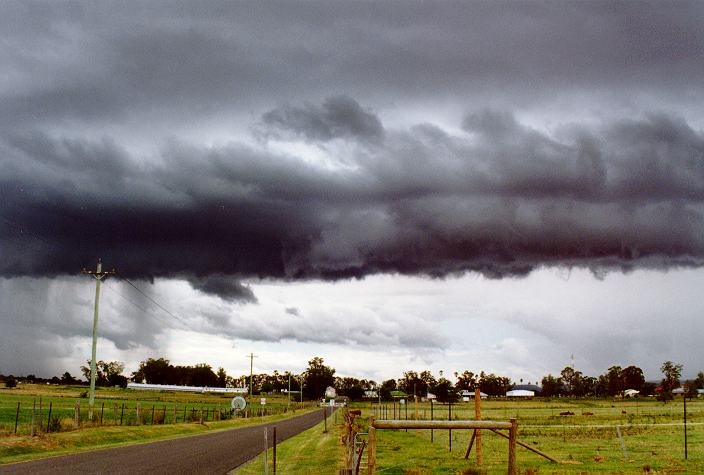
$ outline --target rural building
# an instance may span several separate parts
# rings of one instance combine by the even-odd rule
[[[469,402],[469,399],[474,399],[475,394],[474,390],[464,390],[459,394],[462,396],[463,402]],[[480,398],[483,399],[487,398],[488,396],[486,393],[480,392]]]
[[[535,395],[535,392],[533,391],[521,389],[515,389],[506,392],[506,397],[530,398],[532,399]]]

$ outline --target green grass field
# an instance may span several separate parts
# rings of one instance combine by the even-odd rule
[[[481,402],[483,419],[506,421],[515,416],[519,423],[519,440],[558,459],[561,463],[555,464],[521,447],[517,447],[518,466],[521,474],[660,473],[704,473],[704,424],[704,400],[688,401],[688,460],[684,459],[683,407],[682,399],[666,404],[647,398],[635,400],[544,400],[522,401],[490,400]],[[472,432],[468,430],[452,431],[452,451],[449,450],[449,435],[447,430],[435,430],[431,436],[430,431],[378,430],[377,474],[428,474],[507,473],[508,441],[487,431],[482,432],[483,465],[477,465],[475,447],[466,461],[464,455]],[[321,425],[280,444],[277,453],[279,473],[293,474],[334,473],[343,463],[343,449],[340,443],[342,427],[339,423],[323,436]],[[375,404],[353,404],[362,410],[364,420],[372,413],[389,419],[406,417],[405,407],[397,405],[395,413],[392,404],[383,404],[381,409]],[[452,419],[474,418],[474,407],[472,402],[453,405]],[[264,473],[264,460],[262,455],[235,473],[242,474]],[[433,408],[433,419],[448,419],[448,406],[435,404]],[[419,404],[419,418],[430,419],[430,404]],[[408,419],[414,417],[415,407],[410,405]],[[338,457],[335,464],[330,457],[335,451]],[[616,431],[616,425],[620,429],[623,447]],[[560,416],[564,411],[572,411],[574,415]]]
[[[704,400],[688,400],[688,460],[684,458],[683,404],[681,399],[665,404],[649,398],[631,400],[560,399],[546,400],[482,400],[482,419],[504,421],[515,417],[519,424],[519,440],[560,460],[561,464],[554,464],[521,447],[517,448],[519,467],[524,474],[653,473],[704,473]],[[205,425],[181,422],[184,407],[188,416],[192,408],[208,408],[211,417],[213,408],[226,407],[231,397],[211,394],[167,393],[110,389],[97,391],[96,411],[105,403],[104,425],[100,426],[84,423],[80,430],[72,430],[70,420],[65,431],[31,438],[27,432],[32,403],[42,398],[43,417],[46,421],[48,403],[71,419],[76,399],[87,406],[87,399],[81,399],[82,387],[23,385],[13,390],[0,390],[0,463],[127,443],[182,436],[283,418],[286,414],[218,421],[208,420]],[[452,452],[448,431],[378,431],[378,474],[405,474],[506,473],[508,441],[487,431],[482,432],[484,464],[477,466],[474,448],[467,461],[463,457],[472,431],[458,430],[452,431]],[[343,420],[340,411],[331,421],[329,433],[322,434],[322,424],[278,445],[278,474],[334,473],[342,466],[344,450],[340,443],[341,423],[333,427],[332,420]],[[360,403],[352,405],[362,409],[364,421],[371,415],[383,419],[415,418],[415,405]],[[113,423],[113,403],[133,409],[138,401],[147,415],[146,425],[135,425],[132,418],[121,426]],[[452,405],[452,419],[474,419],[474,406],[472,402]],[[17,401],[26,410],[19,435],[12,435]],[[262,473],[264,460],[261,456],[236,473]],[[432,419],[448,419],[448,405],[433,404]],[[166,424],[149,424],[153,405],[157,414],[166,407]],[[267,397],[267,409],[286,407],[287,399]],[[418,404],[418,418],[431,419],[431,404]],[[174,406],[177,410],[177,424],[171,424]],[[252,403],[249,407],[257,413],[262,406]],[[567,410],[574,415],[559,415]]]
[[[289,408],[287,398],[266,396],[266,406],[261,406],[259,395],[250,400],[246,411],[233,418],[220,420],[220,409],[225,415],[233,395],[143,391],[109,388],[96,389],[94,422],[87,421],[88,399],[83,396],[87,388],[80,386],[57,386],[24,384],[12,389],[0,389],[0,464],[90,449],[197,434],[207,431],[261,423],[281,419],[311,408],[310,404],[293,403]],[[75,401],[80,401],[82,422],[78,429],[73,427]],[[47,434],[47,423],[51,404],[52,431]],[[136,411],[137,403],[141,408],[141,424],[137,424]],[[18,402],[20,409],[16,434],[15,423]],[[33,411],[35,437],[31,436]],[[202,411],[204,424],[200,424]]]
[[[523,473],[658,473],[686,472],[691,473],[704,473],[704,410],[704,400],[688,401],[688,460],[684,458],[683,404],[681,399],[665,404],[648,398],[632,400],[586,400],[518,401],[496,400],[482,401],[482,419],[504,421],[515,417],[519,424],[519,440],[563,462],[555,464],[521,447],[517,448],[519,466]],[[476,451],[474,447],[467,461],[464,456],[472,430],[452,430],[452,453],[447,430],[435,430],[431,436],[430,431],[384,431],[378,431],[377,471],[387,474],[424,473],[468,473],[480,469],[487,473],[505,473],[509,441],[487,431],[482,432],[484,462],[480,468],[476,463]],[[451,419],[472,419],[474,415],[473,402],[453,405]],[[372,410],[376,417],[394,419],[394,406],[389,404]],[[448,406],[434,404],[433,419],[448,419]],[[419,419],[430,419],[430,405],[426,403],[419,405]],[[395,418],[406,419],[406,407],[396,405]],[[414,418],[415,406],[409,405],[408,418]],[[370,405],[364,405],[365,415],[373,413]],[[575,415],[559,415],[568,411]],[[619,438],[616,425],[622,434]]]

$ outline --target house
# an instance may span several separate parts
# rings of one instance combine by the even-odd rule
[[[515,389],[506,392],[506,397],[515,397],[532,399],[535,395],[535,392],[533,391],[521,389]]]
[[[408,398],[408,394],[401,390],[394,390],[390,391],[390,394],[393,399],[404,399]]]
[[[472,400],[475,396],[475,391],[471,390],[462,390],[460,394],[462,398],[463,402],[469,402],[470,397]],[[480,392],[480,398],[485,400],[488,396],[486,393]]]
[[[375,390],[365,390],[364,393],[364,397],[367,398],[373,398],[375,399],[379,397],[379,395],[377,391]]]

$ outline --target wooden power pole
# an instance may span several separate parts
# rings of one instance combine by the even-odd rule
[[[250,392],[250,398],[253,397],[253,359],[257,356],[252,353],[251,354],[247,356],[250,358]]]
[[[96,376],[96,356],[97,334],[99,311],[100,283],[106,276],[115,274],[116,273],[114,269],[110,271],[102,271],[102,263],[99,257],[95,271],[83,269],[82,273],[93,276],[95,278],[96,284],[92,338],[92,351],[91,362],[90,385],[89,408],[89,420],[93,421],[93,414]]]

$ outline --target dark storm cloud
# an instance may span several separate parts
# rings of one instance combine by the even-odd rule
[[[9,2],[0,6],[1,56],[4,74],[0,84],[0,212],[1,276],[38,276],[74,273],[100,256],[127,277],[185,276],[271,277],[285,279],[357,277],[379,272],[440,275],[471,270],[494,276],[524,274],[543,264],[585,265],[593,269],[641,266],[699,265],[703,256],[702,227],[703,195],[701,112],[704,42],[702,4],[584,2],[372,4],[319,2],[242,5],[226,3],[104,3],[98,4]],[[598,111],[601,124],[571,116],[550,119],[549,132],[525,119],[572,100]],[[468,111],[464,118],[434,113],[447,106]],[[305,156],[311,144],[317,155]]]
[[[596,128],[572,123],[550,136],[522,124],[509,113],[483,110],[464,117],[464,133],[454,135],[426,123],[404,130],[388,130],[384,142],[373,145],[347,137],[353,167],[330,167],[289,155],[235,143],[210,149],[171,141],[156,159],[140,161],[110,140],[91,142],[32,134],[4,136],[1,146],[3,218],[2,242],[9,258],[0,263],[0,272],[5,276],[70,274],[99,256],[128,276],[225,275],[282,278],[340,278],[382,272],[439,275],[474,270],[490,276],[522,275],[541,265],[578,265],[595,269],[699,265],[704,257],[704,137],[682,119],[663,114],[612,122]],[[209,280],[192,280],[193,288],[227,297],[247,297],[246,288],[214,276]]]
[[[327,99],[320,107],[310,104],[300,107],[285,106],[265,113],[262,118],[265,125],[277,131],[287,132],[296,136],[301,136],[313,141],[327,141],[337,138],[351,138],[363,141],[379,141],[383,135],[383,128],[379,119],[376,115],[365,110],[354,100],[345,96],[335,96]]]
[[[194,289],[206,294],[217,296],[224,300],[231,302],[237,301],[251,303],[256,303],[257,299],[250,287],[244,285],[240,282],[229,277],[213,275],[205,277],[200,279],[194,278],[189,279],[189,283]]]
[[[686,108],[703,97],[699,79],[704,75],[704,33],[701,27],[704,10],[702,2],[600,2],[419,2],[400,5],[393,3],[324,2],[243,4],[221,3],[65,3],[3,2],[0,18],[1,44],[0,55],[4,76],[0,88],[0,126],[23,128],[28,125],[72,128],[78,125],[155,126],[154,121],[182,130],[197,120],[222,120],[270,109],[275,103],[295,103],[302,98],[318,104],[322,98],[347,94],[375,107],[414,104],[431,109],[441,103],[537,107],[557,98],[602,94],[615,106],[650,97]],[[326,106],[318,106],[330,115],[321,128],[305,122],[320,111],[295,106],[278,118],[309,133],[334,134],[340,118]],[[377,127],[363,120],[360,125]]]

